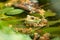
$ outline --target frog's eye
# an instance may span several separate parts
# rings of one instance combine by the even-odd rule
[[[34,17],[31,17],[32,20],[34,20]]]

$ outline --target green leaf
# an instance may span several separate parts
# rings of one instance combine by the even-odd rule
[[[4,11],[5,13],[10,11],[15,9],[12,7],[7,7],[3,9],[3,13]]]
[[[1,10],[0,9],[0,14],[5,14],[5,13],[10,11],[15,9],[12,7],[7,7],[5,8]]]
[[[46,32],[51,33],[52,36],[60,36],[60,27],[56,26],[58,27],[52,27],[46,28],[48,27],[44,28],[43,27],[43,31]]]
[[[32,39],[28,36],[30,35],[21,34],[21,32],[19,35],[19,33],[7,34],[1,31],[0,32],[0,40],[30,40]]]
[[[23,12],[23,10],[19,9],[16,9],[12,10],[6,13],[6,14],[10,15],[14,15],[19,14]]]
[[[12,7],[7,7],[5,8],[1,10],[0,9],[0,14],[5,14],[6,13],[8,15],[14,15],[19,14],[23,12],[23,10],[19,9],[15,9]]]
[[[56,37],[52,39],[50,40],[60,40],[60,37]]]

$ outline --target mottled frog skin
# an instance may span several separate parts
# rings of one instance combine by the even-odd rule
[[[38,27],[42,27],[47,25],[47,20],[45,19],[40,19],[40,18],[28,15],[27,14],[27,18],[25,20],[25,24],[29,26]]]

